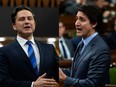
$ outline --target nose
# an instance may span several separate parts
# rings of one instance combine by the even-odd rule
[[[80,25],[80,24],[79,20],[76,20],[75,25],[76,26]]]
[[[28,18],[25,18],[25,23],[29,23],[29,22]]]

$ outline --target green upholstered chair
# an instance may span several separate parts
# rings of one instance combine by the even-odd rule
[[[116,84],[116,67],[112,67],[114,68],[110,68],[110,84]]]

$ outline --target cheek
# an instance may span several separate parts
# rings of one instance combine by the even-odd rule
[[[35,31],[36,26],[34,25],[32,25],[32,29],[30,30]]]
[[[86,31],[91,29],[93,27],[89,24],[83,24],[83,29],[86,30]]]
[[[83,29],[83,33],[86,34],[90,32],[90,28],[87,26],[86,25]]]
[[[23,25],[18,23],[15,27],[17,28],[15,29],[22,29]]]

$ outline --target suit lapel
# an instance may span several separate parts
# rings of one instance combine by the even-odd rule
[[[79,53],[78,53],[80,42],[79,45],[78,45],[74,54],[74,60],[73,61],[77,60],[77,58],[75,57],[79,56]]]
[[[76,58],[77,58],[74,62],[73,66],[73,70],[72,74],[74,75],[74,74],[77,70],[78,67],[81,62],[85,57],[92,49],[92,47],[90,46],[86,46],[86,47],[82,53],[81,54],[80,56],[79,53],[77,54]]]
[[[84,50],[79,57],[79,61],[78,59],[77,64],[78,66],[81,62],[90,51],[91,51],[93,47],[92,43],[90,46],[88,43],[87,47],[86,45]]]
[[[30,61],[28,57],[20,45],[16,40],[15,43],[15,48],[17,52],[19,55],[16,56],[20,56],[18,57],[22,59],[22,62],[23,60],[25,64],[30,68],[33,73],[35,73],[32,66]]]
[[[71,69],[71,73],[70,76],[72,76],[73,72],[75,72],[76,69],[75,68],[76,62],[79,58],[79,53],[78,52],[80,43],[79,43],[74,54],[74,57]]]
[[[98,38],[99,40],[99,35],[96,35],[89,43],[86,47],[85,45],[85,48],[81,55],[80,56],[80,60],[79,58],[78,64],[78,66],[80,62],[85,58],[87,57],[85,57],[93,48],[93,47],[95,44],[97,40]]]
[[[74,55],[75,60],[73,66],[73,70],[72,74],[74,75],[74,74],[77,70],[77,68],[83,59],[87,57],[84,57],[88,55],[86,54],[90,54],[89,53],[93,48],[93,47],[95,44],[97,40],[98,38],[99,40],[99,35],[96,36],[91,40],[87,46],[86,45],[82,53],[79,55],[79,53],[75,53],[75,57]]]

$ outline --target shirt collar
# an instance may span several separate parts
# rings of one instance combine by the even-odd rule
[[[64,41],[64,38],[62,37],[58,39],[60,40],[58,41]]]
[[[95,32],[95,33],[85,39],[82,38],[82,42],[83,41],[85,46],[98,34],[98,32]]]
[[[25,39],[17,35],[17,38],[16,38],[18,42],[19,42],[21,46],[24,46],[25,44],[28,40]],[[33,36],[31,40],[29,41],[33,42],[31,43],[35,45],[34,37]]]

